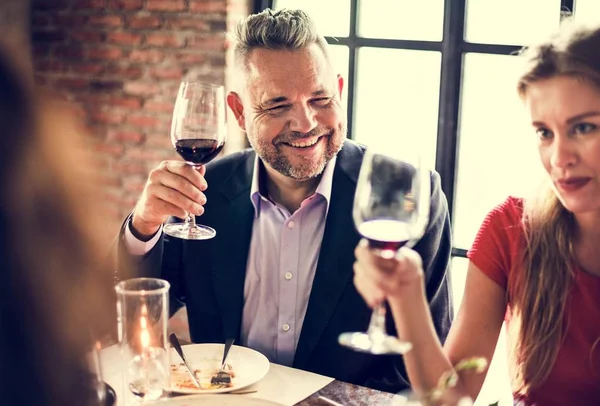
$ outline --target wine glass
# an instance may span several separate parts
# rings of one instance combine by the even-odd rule
[[[361,168],[353,208],[353,218],[358,231],[369,243],[370,248],[377,250],[378,254],[385,258],[392,258],[398,254],[398,250],[405,245],[411,247],[422,237],[428,223],[430,198],[430,171],[423,165],[421,155],[415,151],[402,150],[385,152],[368,147]],[[412,344],[386,334],[385,319],[386,310],[385,303],[375,305],[367,332],[342,333],[339,337],[340,344],[359,351],[377,354],[404,354],[412,348]]]
[[[227,134],[226,127],[224,86],[194,82],[181,82],[174,108],[171,129],[171,140],[175,149],[186,163],[197,168],[209,162],[218,155],[225,143]],[[192,213],[187,213],[183,223],[173,223],[165,225],[163,231],[168,235],[179,238],[193,240],[203,240],[213,238],[217,232],[211,227],[196,224],[195,217]]]

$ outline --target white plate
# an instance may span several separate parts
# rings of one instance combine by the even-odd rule
[[[282,404],[262,399],[249,397],[241,395],[225,394],[219,395],[205,395],[185,396],[167,399],[155,402],[150,402],[149,405],[164,406],[283,406]]]
[[[182,388],[176,384],[187,380],[190,384],[191,379],[178,354],[171,348],[171,391],[189,394],[204,393],[224,393],[244,388],[261,380],[268,372],[270,364],[267,358],[258,352],[249,348],[234,345],[231,347],[227,363],[231,366],[235,374],[232,379],[232,387],[211,389],[189,388]],[[224,344],[193,344],[182,347],[185,356],[192,369],[201,371],[198,375],[202,384],[209,385],[211,376],[220,366],[223,354]]]

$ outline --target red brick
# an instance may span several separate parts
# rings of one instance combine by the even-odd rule
[[[166,19],[165,24],[167,28],[178,30],[193,30],[196,32],[205,32],[209,31],[209,23],[203,19],[197,18],[186,18],[177,16],[179,17],[170,17]]]
[[[120,124],[124,122],[125,118],[125,113],[118,111],[97,111],[90,115],[91,119],[96,123],[105,124]]]
[[[88,63],[82,62],[84,63],[71,63],[71,70],[76,73],[86,74],[93,75],[97,75],[103,72],[105,68],[103,64],[95,63]]]
[[[117,60],[122,58],[123,54],[122,49],[114,47],[103,47],[101,48],[96,48],[88,49],[86,53],[88,59],[95,60]]]
[[[96,180],[99,184],[103,186],[107,186],[120,187],[122,184],[121,178],[118,174],[102,173],[95,176]],[[123,146],[114,145],[105,145],[103,146],[96,146],[96,150],[100,152],[107,153],[111,155],[122,155]],[[116,147],[121,147],[121,153],[114,153],[117,151]],[[115,149],[111,150],[111,147],[115,147]]]
[[[142,99],[137,97],[128,97],[122,96],[124,97],[114,97],[110,99],[108,103],[113,106],[136,110],[140,110],[142,103]]]
[[[122,156],[125,150],[124,146],[119,144],[108,143],[102,142],[100,142],[95,145],[94,144],[94,149],[98,152],[104,153],[108,155],[115,156]]]
[[[144,104],[144,110],[149,112],[164,113],[172,113],[173,111],[174,106],[174,102],[147,101]]]
[[[102,43],[105,39],[105,34],[101,32],[91,31],[71,31],[69,34],[72,39],[77,42],[92,44]]]
[[[87,16],[67,14],[65,15],[55,15],[54,17],[56,21],[56,25],[63,28],[67,28],[84,27],[87,21],[88,17]]]
[[[123,26],[123,20],[121,16],[115,15],[105,15],[101,16],[90,16],[87,22],[90,26],[103,27],[118,27]]]
[[[157,79],[181,79],[184,73],[183,69],[177,67],[169,68],[157,67],[159,68],[152,68],[150,71],[150,77]]]
[[[107,135],[107,139],[108,141],[120,143],[121,142],[135,144],[141,143],[144,139],[143,133],[136,131],[121,131],[117,130],[115,131],[109,131]]]
[[[193,36],[189,41],[189,47],[197,49],[213,51],[220,51],[225,50],[225,37],[203,36]]]
[[[154,128],[158,127],[163,123],[156,116],[152,115],[137,114],[133,114],[128,116],[127,123],[134,126],[144,128]]]
[[[141,16],[137,15],[135,16],[131,16],[127,18],[126,24],[129,28],[138,29],[153,29],[160,28],[162,24],[161,19],[156,16],[146,15]]]
[[[172,11],[170,12],[184,11],[187,9],[185,0],[147,0],[146,9],[152,11]]]
[[[107,42],[116,44],[125,45],[139,45],[142,41],[144,35],[134,33],[126,32],[112,32],[107,34]]]
[[[35,71],[58,73],[64,73],[68,71],[68,65],[58,60],[50,60],[38,58],[34,60]]]
[[[77,0],[73,5],[74,10],[75,9],[104,9],[106,6],[106,0]]]
[[[185,65],[195,65],[202,64],[206,62],[206,56],[202,54],[194,53],[180,53],[175,55],[175,57],[180,64]]]
[[[190,12],[207,13],[216,13],[221,12],[225,13],[227,10],[227,2],[224,0],[190,0],[189,8]]]
[[[68,90],[79,90],[86,89],[89,85],[89,81],[85,79],[63,78],[56,80],[55,85],[57,89]]]
[[[177,48],[181,48],[185,46],[186,42],[186,38],[180,35],[164,33],[153,33],[146,36],[146,44],[152,46],[162,47]]]
[[[113,9],[122,10],[137,10],[142,9],[143,5],[143,1],[141,0],[109,0],[109,7]]]
[[[159,92],[159,88],[157,84],[150,82],[129,82],[125,84],[124,89],[125,93],[136,96],[149,96],[157,94]]]
[[[165,59],[165,54],[163,51],[155,50],[133,50],[130,54],[128,59],[133,62],[150,63],[156,63],[160,62]]]
[[[126,80],[133,80],[138,79],[142,76],[143,72],[142,68],[135,66],[128,66],[110,65],[105,69],[105,74],[109,76],[114,76],[120,79]]]

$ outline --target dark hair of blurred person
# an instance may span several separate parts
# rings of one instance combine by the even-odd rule
[[[1,282],[0,289],[0,404],[13,406],[80,405],[94,404],[95,399],[87,384],[88,368],[86,357],[95,340],[110,331],[115,306],[111,275],[103,266],[106,262],[99,241],[103,240],[97,223],[101,217],[93,194],[90,161],[83,158],[85,147],[76,122],[60,103],[50,102],[28,86],[26,78],[20,77],[5,55],[0,53],[0,233]]]

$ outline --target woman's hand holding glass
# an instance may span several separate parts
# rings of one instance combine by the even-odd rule
[[[404,298],[407,299],[413,297],[412,293],[422,294],[424,287],[424,275],[421,258],[417,252],[407,247],[402,247],[394,257],[381,256],[377,250],[370,249],[367,240],[363,239],[355,250],[356,261],[354,265],[354,282],[358,291],[370,307],[374,307],[386,300],[393,306]]]

